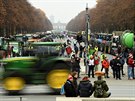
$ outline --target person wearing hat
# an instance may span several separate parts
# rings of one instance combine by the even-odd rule
[[[83,77],[83,78],[80,82],[78,86],[78,95],[81,97],[90,97],[92,95],[93,91],[93,87],[91,82],[90,81],[88,76],[87,76]]]
[[[69,75],[67,80],[65,84],[64,83],[65,96],[68,97],[77,97],[77,92],[73,84],[73,76],[71,75]]]
[[[94,87],[93,88],[94,92],[92,93],[94,93],[94,97],[99,98],[106,98],[110,96],[112,94],[110,92],[106,92],[110,89],[109,88],[105,80],[103,80],[101,75],[99,75],[98,74],[97,79],[98,80],[94,81]]]

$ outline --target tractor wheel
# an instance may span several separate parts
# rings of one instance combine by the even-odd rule
[[[3,84],[4,89],[8,92],[7,93],[11,95],[12,94],[17,94],[22,90],[23,90],[25,86],[25,82],[23,78],[21,77],[8,77],[4,79]]]
[[[46,81],[47,79],[47,83],[51,88],[56,89],[60,89],[62,86],[66,81],[70,72],[67,68],[66,70],[66,64],[65,66],[62,64],[58,64],[54,67],[56,68],[52,68],[54,69],[52,70],[48,73],[47,77]],[[64,66],[62,70],[60,66]]]

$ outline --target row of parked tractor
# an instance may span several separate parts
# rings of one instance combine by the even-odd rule
[[[70,58],[60,56],[60,54],[62,47],[63,43],[61,42],[57,42],[56,39],[59,39],[64,38],[64,35],[60,35],[48,33],[42,33],[38,34],[24,34],[26,35],[18,34],[18,35],[7,38],[2,38],[1,36],[1,59],[0,61],[2,70],[1,75],[2,75],[1,80],[2,86],[6,93],[11,94],[15,94],[22,93],[25,88],[28,84],[49,84],[47,85],[55,91],[53,92],[59,92],[60,89],[66,80],[70,72],[71,68],[71,62]]]

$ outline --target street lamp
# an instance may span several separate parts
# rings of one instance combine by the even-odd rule
[[[88,50],[88,2],[86,5],[86,30],[85,28],[86,32],[86,39],[85,44],[86,42],[86,47]]]
[[[89,36],[91,32],[90,29],[90,17],[88,13],[88,2],[86,5],[86,30],[85,28],[86,32],[85,30],[86,35],[86,39],[85,44],[86,42],[86,47],[88,50],[88,42],[89,44],[88,40],[89,42],[88,37]]]
[[[87,67],[88,69],[87,61],[88,57],[87,59],[88,55],[88,42],[89,44],[88,40],[88,36],[90,33],[90,17],[88,13],[88,2],[86,5],[86,25],[85,34],[86,38],[85,42],[86,48],[85,58],[86,70],[86,74],[87,72]]]

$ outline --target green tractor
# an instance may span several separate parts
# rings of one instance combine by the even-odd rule
[[[1,60],[5,65],[4,64],[4,69],[2,81],[3,87],[9,94],[17,94],[25,88],[27,84],[46,84],[56,92],[58,92],[59,91],[61,87],[67,79],[68,76],[71,70],[71,62],[70,58],[68,58],[60,56],[61,51],[61,47],[62,43],[56,42],[35,42],[31,44],[31,48],[28,52],[33,53],[29,55],[34,55],[32,56],[18,57],[8,58]]]

